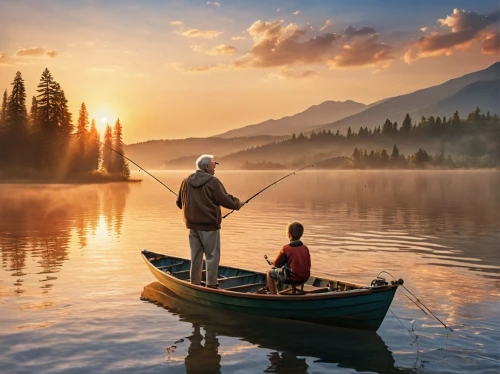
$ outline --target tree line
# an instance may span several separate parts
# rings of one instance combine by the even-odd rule
[[[49,70],[45,69],[42,74],[36,91],[37,95],[33,96],[29,113],[27,109],[25,84],[21,72],[17,72],[12,83],[12,89],[9,96],[7,88],[3,95],[0,112],[0,177],[8,177],[64,180],[82,176],[113,177],[118,179],[129,178],[130,172],[126,160],[111,150],[111,148],[123,154],[123,129],[119,118],[113,128],[108,124],[104,136],[104,143],[100,142],[100,135],[96,128],[95,120],[89,121],[89,114],[84,102],[81,105],[75,130],[65,94],[60,84],[56,82]]]

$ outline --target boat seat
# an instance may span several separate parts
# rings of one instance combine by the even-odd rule
[[[291,285],[291,287],[279,292],[279,294],[284,295],[300,295],[311,294],[328,292],[330,288],[326,287],[316,287],[311,285],[305,284],[301,284],[297,285]]]

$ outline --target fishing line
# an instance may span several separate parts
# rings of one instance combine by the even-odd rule
[[[309,167],[315,166],[317,164],[327,161],[335,159],[345,159],[349,160],[354,163],[355,162],[351,159],[347,157],[343,156],[336,156],[338,157],[333,157],[321,160],[307,165],[288,174],[277,180],[259,191],[252,196],[243,203],[244,205],[246,204],[261,193],[286,178],[292,175],[294,175],[298,172],[303,170]],[[226,214],[222,217],[223,219],[231,214],[236,210],[232,210],[232,211]]]
[[[109,149],[115,152],[132,163],[140,169],[152,177],[157,181],[160,183],[172,193],[176,196],[178,195],[166,185],[153,175],[129,158],[127,157],[123,154],[110,147],[99,140],[97,139],[98,142]],[[69,134],[72,135],[77,135],[80,133],[75,133],[73,134]]]
[[[427,306],[423,303],[409,290],[403,285],[399,285],[402,287],[420,303],[428,312],[448,330],[452,332],[453,332],[453,330],[440,320]],[[405,295],[406,297],[416,305],[427,315],[429,314],[413,300],[407,295]],[[381,271],[377,276],[378,278],[380,274],[385,273],[392,277],[395,281],[396,279],[389,272],[385,271]]]
[[[417,343],[417,347],[418,345],[418,336],[414,333],[414,329],[413,327],[414,319],[412,322],[412,330],[408,329],[402,322],[398,316],[391,310],[393,309],[389,309],[389,310],[396,318],[399,322],[399,323],[411,334],[409,335],[416,339],[415,340]]]

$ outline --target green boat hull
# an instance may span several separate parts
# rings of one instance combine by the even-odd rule
[[[183,279],[178,279],[170,273],[158,269],[167,264],[183,261],[183,267],[189,266],[189,260],[165,256],[161,258],[151,256],[163,256],[147,251],[143,251],[142,255],[152,273],[159,282],[172,292],[182,298],[208,307],[255,315],[308,322],[319,324],[375,331],[380,327],[391,304],[398,286],[394,284],[370,287],[360,287],[344,291],[338,291],[300,295],[264,295],[252,293],[234,292],[223,289],[211,289],[201,286],[194,285]],[[226,267],[220,267],[219,273],[235,273],[247,278],[255,275],[256,279],[263,280],[266,274]],[[231,284],[232,278],[225,282]]]

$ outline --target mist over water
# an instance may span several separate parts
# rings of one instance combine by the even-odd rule
[[[405,280],[405,285],[455,332],[449,334],[435,319],[422,313],[399,289],[381,328],[374,335],[286,322],[275,323],[215,312],[172,298],[157,284],[139,255],[142,249],[189,258],[188,236],[173,194],[147,175],[132,173],[144,182],[89,185],[0,185],[0,342],[0,371],[13,373],[94,372],[219,372],[327,372],[350,373],[354,371],[385,373],[403,369],[426,373],[497,373],[500,368],[500,290],[500,173],[493,171],[303,171],[273,186],[222,222],[222,264],[265,271],[268,267],[262,255],[273,257],[286,242],[286,223],[298,220],[306,226],[303,241],[310,247],[313,274],[367,285],[383,270]],[[244,200],[288,172],[216,172],[230,193]],[[176,192],[188,171],[152,173]],[[167,308],[158,308],[153,303],[140,300],[141,294]]]

